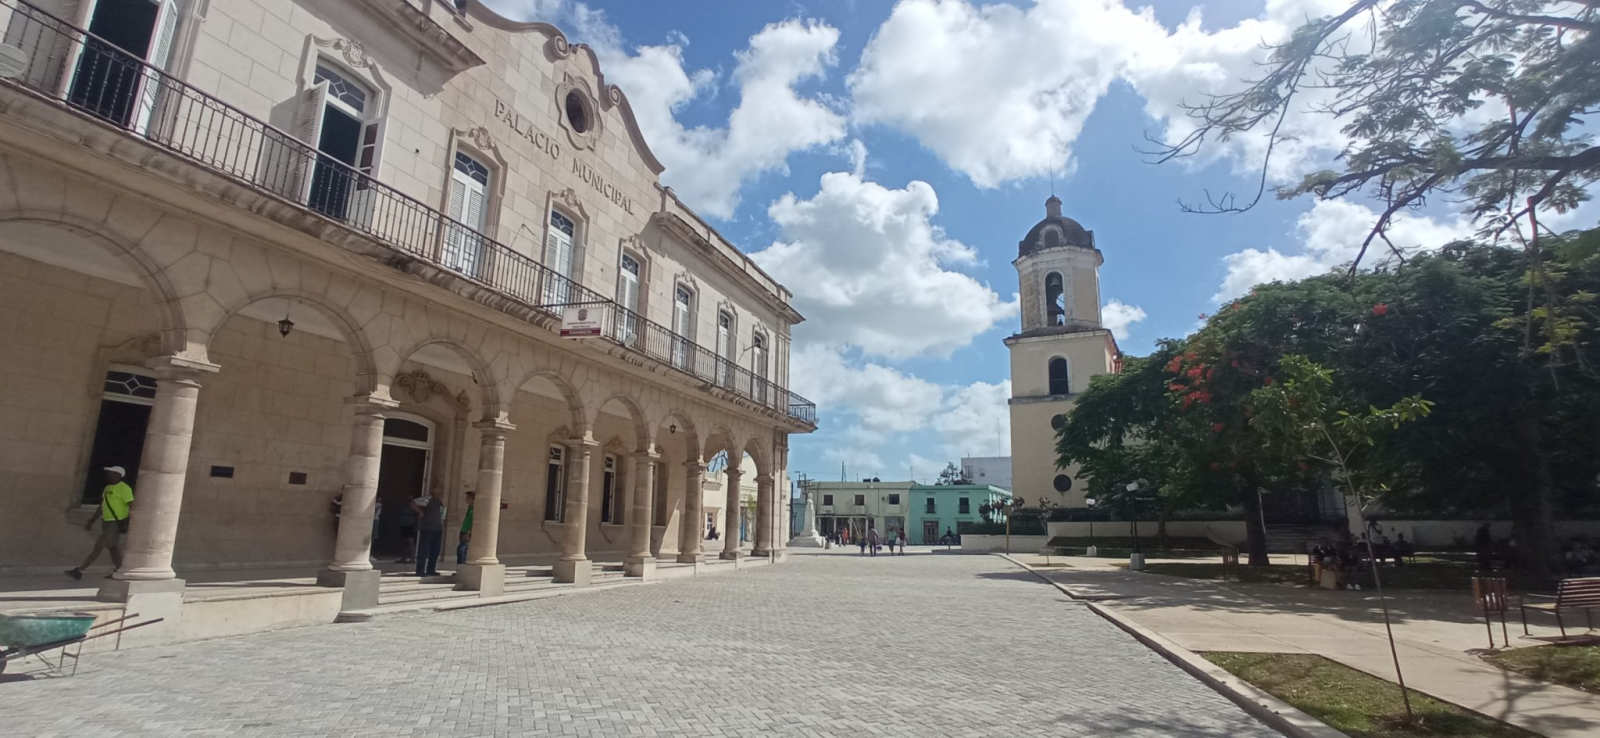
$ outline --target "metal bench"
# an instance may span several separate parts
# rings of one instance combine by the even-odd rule
[[[1600,577],[1564,579],[1560,582],[1555,596],[1541,595],[1525,595],[1520,603],[1521,615],[1526,636],[1529,634],[1526,615],[1529,609],[1554,612],[1563,638],[1567,637],[1562,616],[1563,611],[1584,610],[1588,629],[1593,630],[1592,618],[1590,610],[1600,606]],[[1528,598],[1537,598],[1544,601],[1530,602]]]

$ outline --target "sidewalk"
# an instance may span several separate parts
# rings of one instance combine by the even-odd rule
[[[1395,675],[1376,593],[1209,581],[1129,572],[1113,565],[1123,560],[1051,557],[1053,563],[1069,562],[1070,568],[1035,568],[1078,598],[1092,599],[1192,651],[1313,653],[1392,681]],[[1489,645],[1481,614],[1474,609],[1469,593],[1426,590],[1398,590],[1389,592],[1390,613],[1408,687],[1551,738],[1592,738],[1600,733],[1600,696],[1528,679],[1487,664],[1475,654]],[[1560,635],[1551,618],[1534,614],[1530,620],[1532,637],[1524,637],[1515,611],[1507,624],[1513,647],[1531,645]],[[1012,557],[1031,566],[1045,563],[1043,556],[1016,553]],[[1501,643],[1499,623],[1494,625],[1496,643]]]

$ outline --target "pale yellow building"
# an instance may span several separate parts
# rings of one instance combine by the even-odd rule
[[[1048,496],[1064,507],[1083,507],[1084,486],[1075,467],[1060,470],[1056,464],[1056,432],[1073,406],[1077,395],[1087,389],[1092,376],[1116,371],[1119,353],[1114,337],[1102,326],[1098,270],[1104,260],[1092,233],[1061,213],[1061,201],[1052,195],[1046,202],[1046,217],[1032,228],[1019,244],[1019,256],[1014,262],[1020,277],[1021,332],[1004,340],[1010,351],[1013,396],[1009,401],[1011,422],[1013,494],[1030,506]]]
[[[629,576],[649,576],[657,563],[739,556],[736,537],[707,552],[702,539],[704,462],[723,449],[736,459],[723,513],[736,514],[745,485],[760,502],[752,555],[776,559],[787,538],[783,484],[789,434],[815,430],[815,406],[787,390],[790,328],[800,320],[788,292],[659,183],[661,172],[621,90],[608,83],[594,53],[549,24],[512,22],[475,3],[409,0],[0,0],[0,30],[11,53],[0,67],[0,346],[0,574],[60,574],[90,547],[80,524],[98,508],[101,467],[124,465],[136,492],[124,566],[100,589],[102,599],[182,596],[175,569],[301,568],[345,589],[346,606],[359,606],[377,592],[369,557],[402,554],[394,512],[424,489],[439,488],[450,506],[442,567],[454,570],[458,587],[498,592],[506,562],[549,557],[557,581],[587,582],[594,561],[625,562]],[[465,567],[452,565],[464,491],[476,490],[475,527]],[[337,529],[330,504],[343,494]]]

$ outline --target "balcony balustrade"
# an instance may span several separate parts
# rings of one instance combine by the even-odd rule
[[[5,44],[23,50],[26,65],[3,83],[29,90],[263,192],[276,196],[362,233],[406,255],[444,269],[548,315],[559,316],[565,307],[579,305],[601,311],[603,338],[704,381],[705,389],[718,388],[812,426],[816,425],[816,405],[655,322],[649,320],[470,227],[321,152],[305,142],[171,76],[106,41],[22,0],[0,0],[0,26]]]

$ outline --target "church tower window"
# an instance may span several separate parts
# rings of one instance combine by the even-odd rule
[[[1047,324],[1053,326],[1061,326],[1066,324],[1066,303],[1062,273],[1056,272],[1050,272],[1045,279],[1045,288]]]
[[[1065,395],[1070,393],[1070,386],[1068,364],[1065,358],[1058,357],[1050,359],[1048,366],[1049,395]]]

